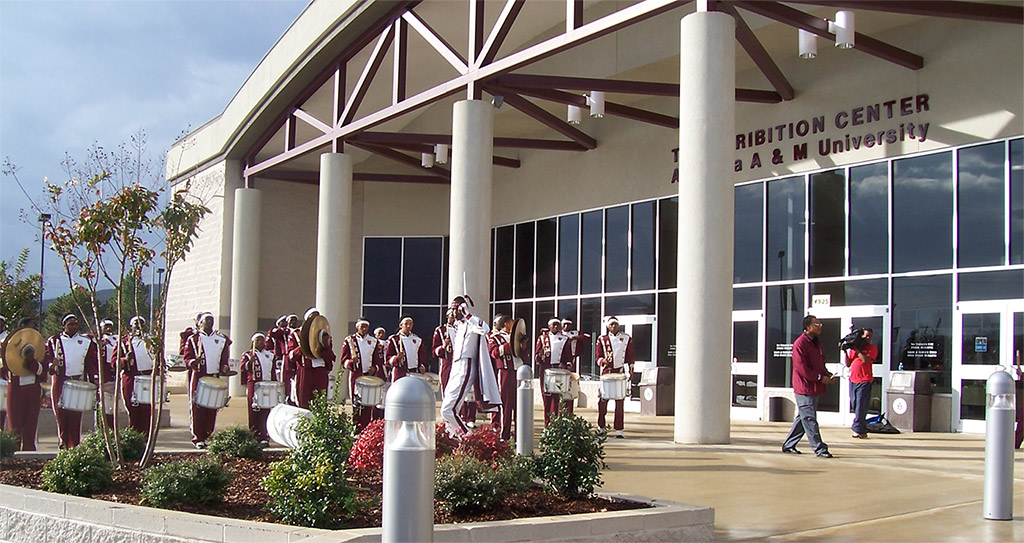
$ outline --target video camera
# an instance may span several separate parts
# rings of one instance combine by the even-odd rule
[[[839,348],[844,351],[851,348],[857,351],[861,351],[869,344],[868,340],[863,337],[864,328],[858,328],[853,330],[839,341]]]

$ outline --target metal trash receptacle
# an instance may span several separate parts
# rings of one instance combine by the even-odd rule
[[[888,388],[886,389],[887,399],[886,417],[892,425],[903,431],[916,432],[931,431],[932,379],[934,372],[930,371],[892,371],[890,375]]]
[[[643,370],[640,382],[640,399],[641,415],[653,416],[674,415],[674,376],[672,367],[652,367]]]

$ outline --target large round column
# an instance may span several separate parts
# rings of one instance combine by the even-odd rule
[[[486,320],[489,312],[491,205],[492,194],[493,106],[488,102],[477,100],[455,102],[453,109],[451,172],[450,225],[449,298],[465,293],[467,289],[475,304],[473,312]]]
[[[349,314],[349,269],[351,238],[352,187],[353,174],[351,157],[341,153],[323,153],[320,158],[319,206],[317,240],[316,298],[315,306],[331,323],[335,354],[339,354],[340,346],[339,340],[347,335],[347,322],[355,317]],[[332,373],[337,376],[336,383],[347,383],[344,373],[336,363]],[[339,399],[347,398],[347,386],[340,386]]]
[[[728,443],[730,434],[730,377],[734,210],[734,192],[731,177],[732,152],[730,144],[734,129],[735,104],[734,20],[729,14],[699,11],[682,18],[680,40],[681,60],[680,83],[678,279],[676,349],[674,441],[682,443]]]
[[[261,205],[261,194],[258,190],[249,188],[238,188],[234,193],[233,239],[232,248],[230,319],[230,336],[232,340],[229,356],[236,361],[240,360],[242,354],[251,349],[250,337],[258,330],[259,297]],[[238,377],[229,379],[229,391],[232,396],[240,396],[244,398],[246,390]]]

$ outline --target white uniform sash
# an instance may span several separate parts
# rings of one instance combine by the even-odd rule
[[[200,332],[200,341],[205,361],[207,374],[218,374],[220,370],[220,358],[226,343],[225,338],[216,332],[209,335]]]
[[[406,365],[408,369],[418,369],[420,362],[418,359],[419,347],[423,340],[415,334],[411,334],[407,336],[399,334],[399,339],[401,340],[406,356]]]
[[[357,342],[359,349],[359,360],[361,364],[362,373],[367,374],[372,367],[374,350],[378,347],[379,343],[375,337],[368,335],[361,337],[357,337]]]
[[[65,372],[65,376],[77,376],[83,374],[85,361],[91,341],[80,334],[70,337],[61,334],[60,341],[64,357]]]
[[[253,371],[255,379],[260,381],[265,380],[273,380],[274,352],[267,350],[257,351],[253,366]]]
[[[144,339],[133,337],[131,341],[138,372],[150,372],[153,367],[153,360],[147,348]]]

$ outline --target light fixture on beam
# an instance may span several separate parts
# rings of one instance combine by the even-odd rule
[[[434,152],[435,158],[437,163],[441,164],[445,164],[448,162],[449,150],[449,144],[434,144]]]
[[[855,47],[855,14],[851,11],[837,11],[834,23],[829,21],[829,31],[835,34],[835,46],[842,49],[847,49]]]
[[[815,34],[802,29],[798,30],[799,36],[799,58],[804,59],[812,59],[816,57],[817,53],[817,39]]]
[[[425,168],[432,168],[435,162],[435,158],[433,153],[423,152],[425,153],[421,153],[421,166]]]
[[[581,124],[583,115],[583,108],[575,105],[568,105],[567,122],[571,125],[577,125]]]
[[[602,91],[592,91],[588,98],[588,103],[590,107],[590,116],[594,118],[603,118],[605,113],[605,93]]]

